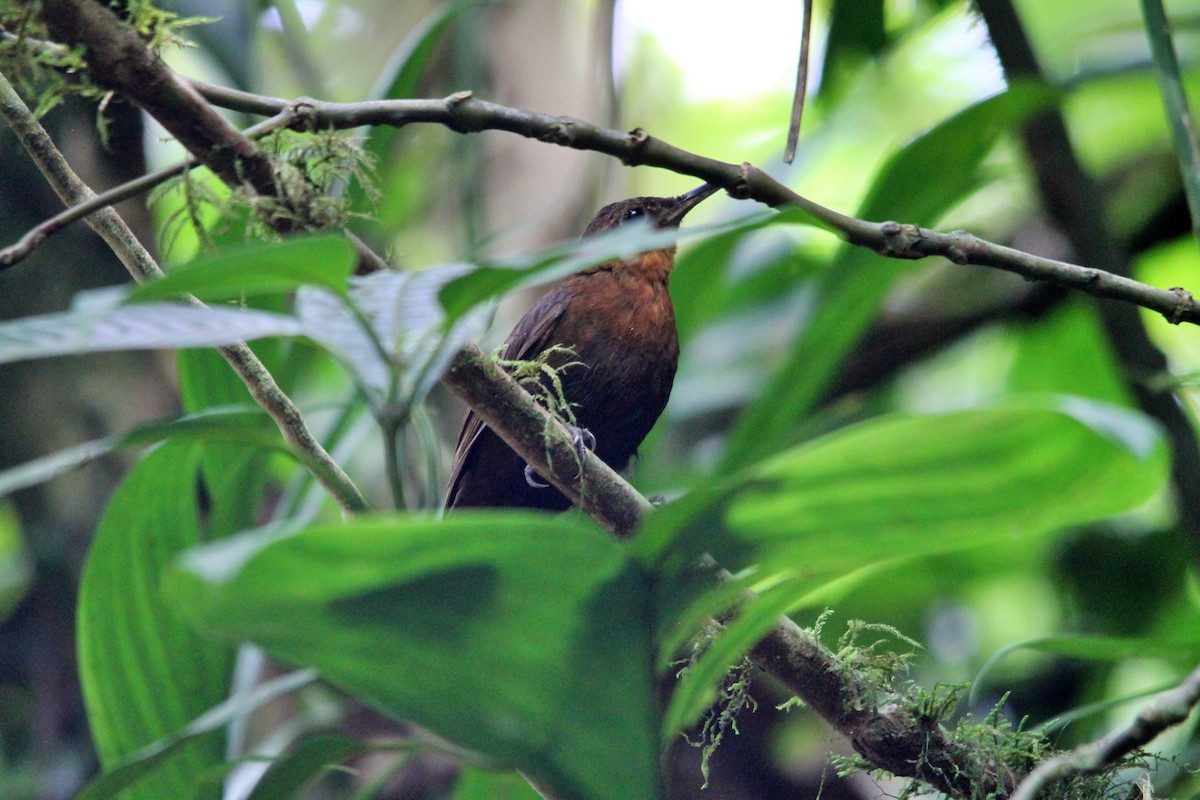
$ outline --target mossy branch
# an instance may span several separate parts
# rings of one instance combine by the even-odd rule
[[[1141,711],[1132,722],[1097,741],[1044,760],[1033,769],[1012,794],[1012,800],[1032,800],[1045,795],[1055,783],[1077,775],[1101,771],[1120,763],[1122,759],[1150,742],[1168,728],[1184,722],[1200,702],[1200,667],[1197,667],[1176,687],[1162,694],[1155,703]]]

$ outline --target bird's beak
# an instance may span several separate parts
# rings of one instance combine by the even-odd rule
[[[678,226],[687,213],[705,199],[717,192],[721,187],[711,183],[706,183],[675,198],[675,204],[670,210],[659,222],[660,227],[667,227]]]

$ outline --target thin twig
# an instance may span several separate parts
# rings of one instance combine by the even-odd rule
[[[200,162],[191,157],[154,172],[144,175],[99,194],[89,191],[89,199],[70,206],[61,212],[30,229],[13,245],[0,250],[0,271],[15,265],[27,257],[49,237],[76,221],[108,207],[146,192],[167,181],[200,166]],[[288,127],[294,120],[294,113],[289,107],[270,118],[243,131],[243,135],[253,140],[275,130]]]
[[[1074,775],[1099,771],[1116,764],[1127,755],[1146,745],[1168,728],[1185,721],[1200,701],[1200,667],[1196,667],[1179,685],[1163,694],[1151,705],[1139,713],[1131,723],[1100,740],[1046,759],[1029,773],[1013,794],[1010,800],[1033,800],[1049,789],[1049,785]]]
[[[279,387],[267,369],[246,344],[239,343],[218,350],[241,378],[258,404],[272,417],[284,438],[292,447],[302,462],[346,512],[367,510],[366,502],[356,486],[332,459],[308,429],[298,408]],[[13,130],[50,185],[64,202],[78,208],[94,202],[97,196],[73,171],[50,137],[4,76],[0,73],[0,114]],[[109,206],[99,206],[87,219],[87,223],[101,236],[139,283],[163,276],[162,270],[117,212]],[[199,300],[190,297],[191,304],[202,305]]]
[[[789,165],[793,162],[797,148],[807,88],[813,5],[813,0],[804,0],[801,42],[798,60],[797,75],[786,147],[783,161]]]
[[[986,266],[1158,311],[1171,322],[1200,324],[1200,312],[1191,293],[1180,287],[1161,290],[1097,268],[1087,268],[1040,257],[997,245],[960,231],[946,234],[895,222],[874,223],[843,215],[799,195],[748,164],[737,166],[694,154],[653,138],[640,129],[625,133],[607,130],[570,117],[558,117],[495,104],[474,98],[470,92],[460,92],[443,99],[430,99],[334,103],[303,98],[292,101],[223,87],[196,80],[187,80],[192,88],[215,106],[265,116],[294,112],[292,127],[341,129],[372,125],[400,127],[414,123],[440,124],[462,134],[497,129],[571,148],[597,151],[620,158],[627,165],[657,166],[720,184],[736,197],[758,200],[772,206],[793,205],[808,214],[812,223],[838,235],[855,245],[871,248],[888,257],[915,258],[937,255],[958,263]],[[381,266],[384,262],[363,257],[360,248],[360,261],[367,270]],[[29,41],[37,49],[62,49],[56,42]],[[155,185],[148,177],[137,180],[141,192]],[[128,196],[117,186],[120,200]],[[986,18],[991,4],[982,6]],[[805,25],[805,37],[809,29],[810,16]]]

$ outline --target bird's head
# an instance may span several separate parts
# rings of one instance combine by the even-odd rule
[[[583,235],[590,236],[614,229],[622,225],[644,220],[657,228],[663,229],[677,227],[687,213],[702,201],[716,192],[720,187],[710,183],[706,183],[694,189],[675,197],[637,197],[610,204],[601,209],[587,227]]]
[[[585,230],[583,237],[594,236],[628,224],[649,222],[655,229],[677,228],[685,215],[702,201],[721,188],[708,182],[694,189],[675,197],[637,197],[610,204],[601,209]],[[587,269],[584,273],[613,270],[636,274],[653,283],[664,285],[674,266],[675,244],[642,253],[636,257],[610,262]]]

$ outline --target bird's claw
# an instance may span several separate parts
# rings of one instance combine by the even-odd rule
[[[588,429],[580,427],[570,426],[570,430],[572,434],[572,442],[576,449],[579,458],[582,462],[585,453],[594,449],[596,445],[596,438]],[[548,488],[550,484],[539,481],[531,465],[526,464],[524,468],[524,477],[526,482],[530,487],[539,489]]]
[[[540,489],[549,487],[549,483],[543,483],[538,481],[531,465],[527,464],[524,468],[524,477],[526,482],[530,487]]]
[[[581,461],[584,457],[585,452],[594,450],[596,446],[596,437],[586,428],[570,426],[572,434],[572,443],[575,445],[578,456]]]

